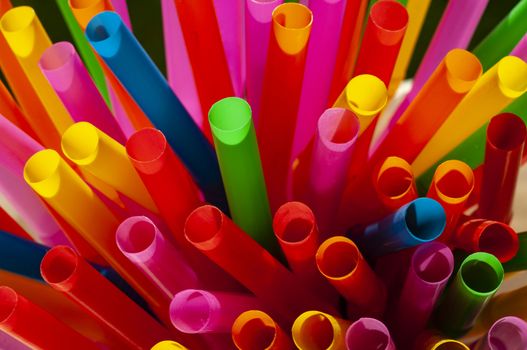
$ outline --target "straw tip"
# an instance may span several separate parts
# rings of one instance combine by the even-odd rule
[[[527,89],[527,62],[515,56],[506,56],[497,63],[497,72],[500,88],[503,94],[509,98],[513,99],[522,95]]]
[[[120,33],[126,28],[121,18],[117,13],[110,11],[104,11],[94,16],[87,24],[85,34],[87,39],[99,54],[104,57],[111,57],[120,49],[121,39]]]
[[[60,186],[60,178],[58,172],[60,164],[62,160],[60,156],[56,151],[50,149],[46,149],[36,153],[28,159],[24,167],[23,173],[24,179],[29,186],[42,197],[47,198],[52,197],[58,190]]]
[[[4,14],[0,20],[0,29],[4,35],[7,42],[10,47],[15,54],[20,57],[28,57],[32,52],[36,42],[35,29],[35,25],[37,17],[35,11],[30,6],[19,6],[11,9]]]
[[[363,74],[352,78],[345,88],[346,99],[350,109],[359,116],[372,117],[379,113],[385,106],[388,100],[388,93],[384,82],[374,75],[367,74]]]
[[[252,113],[250,105],[244,99],[236,97],[228,97],[215,102],[209,111],[208,118],[214,138],[225,144],[234,145],[243,141],[250,131],[252,124]]]
[[[63,134],[61,142],[61,147],[65,156],[78,165],[86,165],[92,163],[97,156],[99,145],[99,135],[96,127],[87,122],[78,122],[69,127]]]
[[[296,55],[306,48],[309,38],[313,19],[313,15],[310,9],[303,5],[298,3],[285,3],[276,7],[272,13],[273,27],[273,32],[280,49],[289,55]]]

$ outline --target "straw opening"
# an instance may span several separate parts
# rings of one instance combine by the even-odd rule
[[[470,193],[473,187],[473,177],[456,169],[452,169],[444,174],[440,178],[436,183],[436,188],[441,194],[450,198],[462,198],[466,196]]]
[[[318,313],[314,313],[306,318],[300,327],[299,332],[300,336],[294,337],[295,343],[300,349],[323,350],[330,348],[334,340],[334,334],[333,327],[329,319],[322,314]]]
[[[163,133],[159,130],[152,128],[144,128],[132,134],[126,143],[126,150],[128,155],[133,161],[141,163],[152,162],[159,159],[165,153],[167,146],[167,142]]]
[[[360,124],[358,118],[350,111],[343,108],[330,108],[322,114],[318,121],[318,132],[322,141],[329,147],[333,145],[343,145],[350,144],[354,141],[358,134],[360,129]]]
[[[432,199],[424,198],[419,198],[408,205],[405,214],[405,220],[407,228],[410,234],[416,239],[424,242],[433,240],[441,235],[446,223],[446,218],[444,210],[440,204]]]
[[[448,279],[452,273],[454,267],[453,260],[453,256],[449,248],[439,243],[430,243],[431,245],[419,247],[414,254],[412,264],[418,277],[424,281],[433,284],[440,283]]]
[[[478,79],[482,72],[482,67],[479,61],[475,55],[465,50],[458,49],[454,49],[449,52],[445,57],[445,62],[446,68],[451,78],[452,78],[466,82],[472,82]]]
[[[64,246],[60,247],[56,247],[50,250],[44,257],[41,264],[41,274],[45,281],[50,284],[62,284],[72,277],[78,266],[78,257],[72,249]]]
[[[311,12],[306,6],[296,3],[286,3],[280,5],[276,7],[272,14],[273,20],[282,27],[286,29],[305,29],[311,25],[313,17]]]
[[[380,173],[377,182],[377,186],[380,192],[387,197],[396,198],[400,197],[406,193],[411,189],[413,180],[413,176],[409,170],[401,167],[391,167],[386,169]]]
[[[155,240],[156,232],[156,228],[152,222],[146,218],[143,219],[135,220],[126,229],[118,230],[117,238],[119,247],[126,253],[133,254],[142,252],[151,247]]]
[[[525,349],[527,345],[527,340],[525,334],[526,331],[525,324],[522,320],[511,317],[507,317],[496,322],[489,331],[488,338],[489,345],[494,349],[521,350]],[[513,321],[519,322],[517,324]],[[520,327],[521,324],[524,328]]]
[[[492,222],[484,227],[480,235],[478,245],[480,251],[486,252],[495,255],[501,262],[507,261],[514,257],[518,249],[518,238],[516,233],[513,229],[506,225],[498,222]]]
[[[273,228],[278,239],[288,243],[298,243],[307,239],[315,230],[315,219],[313,214],[309,207],[299,202],[289,202],[280,207],[275,214],[273,221]]]
[[[71,7],[75,9],[83,9],[91,7],[99,3],[101,3],[104,1],[100,0],[69,0]]]
[[[350,348],[365,350],[383,350],[387,348],[390,342],[390,337],[387,329],[381,322],[374,319],[366,318],[360,319],[350,326],[346,334],[347,345],[352,347]]]
[[[40,59],[39,64],[42,69],[47,71],[59,69],[71,61],[75,51],[74,47],[70,43],[66,42],[60,42],[55,44],[46,50],[42,55]]]
[[[274,343],[277,335],[276,329],[274,325],[270,324],[261,318],[253,318],[244,323],[237,334],[233,334],[233,340],[237,346],[241,349],[261,350],[270,349]]]
[[[385,30],[394,32],[403,30],[407,26],[408,20],[408,13],[404,6],[397,2],[389,1],[379,1],[372,6],[370,14],[370,17],[375,24],[379,27]]]
[[[121,24],[121,21],[119,17],[116,13],[106,11],[98,14],[89,22],[85,32],[89,40],[95,43],[104,41],[115,35],[118,31]]]
[[[21,7],[16,7],[6,12],[3,16],[0,22],[0,25],[4,31],[14,33],[22,30],[28,27],[33,21],[36,17],[36,13],[31,7],[27,6],[19,6]]]
[[[60,158],[59,154],[55,151],[49,149],[38,152],[29,158],[24,168],[24,176],[27,182],[31,184],[35,184],[44,181],[48,179],[57,172],[60,162]]]
[[[87,122],[78,122],[67,129],[62,136],[61,145],[64,154],[70,159],[76,163],[85,164],[91,163],[96,156],[99,144],[99,136],[95,127],[91,124]]]
[[[360,254],[357,247],[350,241],[337,241],[333,239],[329,239],[321,245],[317,253],[316,258],[317,264],[321,273],[329,278],[338,279],[345,278],[354,272],[359,262]]]
[[[215,300],[214,296],[205,291],[195,290],[185,290],[176,294],[170,306],[170,316],[172,324],[180,331],[186,333],[200,333],[206,330],[210,323],[212,318],[212,313],[216,305],[212,302]]]
[[[432,349],[435,350],[468,350],[469,348],[465,345],[457,341],[453,340],[443,340]]]
[[[505,56],[498,64],[498,73],[499,83],[503,93],[511,98],[517,97],[527,90],[527,63],[518,57],[512,56]]]
[[[234,97],[229,97],[216,102],[211,108],[209,112],[209,122],[215,136],[223,142],[225,143],[232,144],[240,142],[247,134],[250,128],[252,118],[251,109],[248,103],[242,99]]]
[[[223,223],[223,219],[221,211],[217,208],[213,206],[206,205],[196,209],[189,215],[185,224],[185,235],[190,242],[198,244],[211,240],[219,231]]]
[[[378,78],[372,75],[366,74],[353,77],[347,85],[345,90],[347,102],[353,112],[360,116],[372,116],[378,113],[386,105],[388,96],[385,84]]]
[[[510,113],[501,114],[493,118],[488,126],[487,133],[488,142],[497,149],[507,151],[513,150],[521,146],[525,141],[527,133],[525,123],[520,118],[515,115]]]
[[[500,263],[494,256],[487,253],[474,253],[467,258],[462,264],[460,272],[463,283],[470,289],[476,293],[487,295],[492,293],[500,286],[503,279],[503,269]]]

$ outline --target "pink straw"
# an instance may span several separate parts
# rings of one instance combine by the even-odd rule
[[[371,318],[360,318],[349,327],[346,333],[346,343],[347,349],[352,350],[358,349],[363,350],[397,350],[390,335],[389,331],[381,321]]]
[[[175,328],[184,333],[230,333],[233,324],[236,318],[242,313],[246,311],[259,308],[260,304],[257,299],[253,296],[235,293],[221,292],[215,292],[193,289],[188,289],[180,292],[175,295],[170,305],[170,318]]]
[[[511,52],[510,55],[518,57],[524,60],[525,61],[527,61],[527,32]]]
[[[126,0],[111,0],[111,2],[115,11],[119,14],[123,21],[126,26],[132,31],[132,27],[128,10],[128,6],[127,5]]]
[[[133,263],[170,299],[178,292],[184,289],[197,287],[199,284],[197,276],[173,245],[165,239],[163,235],[152,221],[148,218],[144,216],[133,216],[122,222],[117,229],[116,234],[116,243],[122,253]]]
[[[495,322],[484,337],[472,348],[475,350],[511,350],[516,349],[518,350],[527,348],[527,323],[523,320],[517,317],[512,316],[508,316],[500,319]]]
[[[2,331],[0,331],[0,349],[5,350],[30,350],[32,349],[20,341],[8,334]]]

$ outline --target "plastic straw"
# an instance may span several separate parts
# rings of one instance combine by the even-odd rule
[[[357,247],[350,239],[341,236],[337,236],[328,239],[321,244],[316,254],[316,262],[320,272],[346,299],[349,303],[349,309],[352,317],[359,315],[363,316],[366,315],[377,317],[382,317],[386,303],[386,291],[384,286],[378,278],[365,260]]]
[[[509,13],[487,36],[474,50],[474,52],[482,62],[484,69],[489,68],[501,59],[500,58],[508,54],[520,40],[527,31],[527,22],[524,20],[527,15],[527,0],[521,0]]]
[[[33,138],[37,139],[35,132],[31,128],[27,120],[27,117],[13,97],[10,92],[7,88],[4,82],[0,82],[0,114],[16,126]]]
[[[157,209],[141,180],[130,161],[126,155],[125,147],[97,128],[93,125],[87,122],[78,122],[66,130],[62,137],[62,149],[65,155],[82,169],[102,181],[149,210],[156,213]]]
[[[451,339],[446,339],[435,331],[427,331],[420,335],[419,335],[414,345],[414,350],[469,350],[469,347],[463,343],[459,341]]]
[[[65,42],[59,42],[46,49],[39,60],[39,65],[42,72],[68,111],[75,122],[84,121],[89,122],[121,143],[125,143],[125,137],[118,124],[93,82],[76,51],[72,44]]]
[[[272,218],[268,200],[255,131],[251,116],[251,108],[245,100],[234,97],[229,97],[216,102],[209,111],[209,121],[227,198],[230,211],[233,221],[244,231],[270,252],[277,253],[277,245],[272,233]]]
[[[376,223],[370,225],[365,229],[364,233],[359,242],[359,246],[363,247],[368,256],[378,256],[434,240],[442,233],[446,223],[446,217],[445,212],[441,205],[435,200],[427,198],[419,198],[402,207],[394,213]]]
[[[522,287],[500,294],[494,297],[488,304],[481,315],[475,328],[481,328],[481,325],[485,330],[491,327],[492,324],[501,318],[509,316],[514,316],[526,321],[527,319],[527,314],[525,306],[527,291],[527,286],[522,286]]]
[[[527,34],[525,34],[522,39],[518,42],[514,49],[511,51],[510,55],[518,57],[524,60],[525,62],[527,59]]]
[[[170,306],[170,315],[172,323],[176,329],[182,332],[191,334],[200,333],[230,333],[234,320],[243,312],[254,308],[258,308],[259,303],[254,296],[239,294],[192,289],[189,289],[178,292],[174,297]]]
[[[169,333],[133,302],[103,277],[76,253],[69,247],[59,246],[50,250],[43,259],[41,266],[42,276],[52,288],[66,294],[100,322],[113,334],[117,336],[126,344],[131,347],[146,348],[150,347],[160,340],[169,337]]]
[[[1,333],[0,331],[0,347],[4,350],[31,350],[31,348],[12,336],[2,331]]]
[[[445,292],[444,297],[439,306],[436,322],[439,329],[448,334],[456,337],[462,335],[472,327],[484,307],[500,286],[503,280],[504,274],[502,266],[498,259],[490,254],[482,252],[478,252],[470,255],[463,261],[454,279]]]
[[[224,197],[220,174],[212,147],[208,142],[175,95],[162,75],[132,34],[123,24],[119,16],[111,12],[105,12],[97,15],[90,22],[86,30],[87,38],[98,53],[102,57],[139,105],[159,129],[163,131],[169,143],[196,179],[208,200],[219,205],[224,204]]]
[[[151,350],[188,350],[187,348],[177,342],[165,340],[158,343],[151,348]]]
[[[334,350],[343,349],[345,345],[345,331],[349,325],[349,321],[344,320],[318,311],[306,311],[299,316],[295,321],[292,328],[292,337],[295,344],[299,349],[321,349]]]
[[[520,350],[527,347],[527,323],[523,320],[516,317],[504,317],[494,323],[486,335],[481,339],[478,342],[473,348],[475,350],[496,350],[503,349]]]
[[[142,216],[133,216],[122,222],[117,229],[116,234],[116,239],[117,245],[122,253],[142,271],[168,298],[172,299],[176,293],[184,289],[197,287],[199,284],[198,278],[192,269],[176,249],[163,235],[152,221],[146,217]]]
[[[75,349],[79,348],[84,349],[98,349],[95,343],[81,335],[56,318],[9,287],[0,286],[0,329],[32,348],[37,349],[62,349],[66,348]]]
[[[435,173],[429,188],[427,196],[439,202],[445,210],[447,218],[447,223],[442,235],[438,238],[442,242],[449,243],[459,220],[465,209],[466,204],[474,188],[474,175],[472,169],[466,164],[457,160],[448,160],[438,166]]]
[[[518,233],[518,237],[519,245],[518,251],[514,257],[503,265],[505,272],[512,272],[524,270],[527,270],[527,236],[526,232]]]
[[[481,76],[469,92],[458,105],[426,145],[412,165],[417,176],[421,175],[425,171],[439,159],[457,146],[473,133],[493,116],[521,95],[527,90],[527,63],[515,56],[508,56],[503,58],[495,65]]]
[[[353,75],[370,74],[376,76],[388,86],[390,82],[392,74],[407,27],[409,18],[408,13],[405,7],[396,1],[379,1],[373,5],[370,11]]]
[[[422,245],[416,249],[412,256],[411,264],[405,279],[401,294],[398,300],[394,317],[392,323],[394,333],[400,344],[405,344],[410,347],[415,336],[425,329],[435,306],[439,299],[454,269],[454,258],[450,249],[444,244],[437,242],[431,242]]]
[[[519,247],[519,241],[517,233],[509,226],[501,222],[489,220],[477,219],[467,221],[457,229],[454,237],[453,244],[458,248],[470,252],[484,251],[492,254],[500,260],[500,262],[504,263],[510,260],[517,254]]]
[[[40,281],[42,281],[39,268],[41,259],[44,256],[48,249],[47,247],[25,239],[17,237],[8,232],[0,231],[0,268],[7,271]]]
[[[192,212],[186,222],[185,233],[188,240],[205,255],[222,268],[256,295],[264,304],[272,309],[272,315],[280,315],[279,321],[284,320],[286,324],[293,321],[297,315],[315,305],[327,309],[322,301],[314,299],[310,291],[306,290],[291,273],[266,251],[241,230],[217,208],[212,206],[202,206]]]
[[[358,349],[365,350],[397,350],[393,342],[389,331],[381,321],[371,318],[360,318],[351,325],[346,332],[346,345],[347,349],[352,350]]]
[[[252,109],[253,113],[254,123],[258,126],[258,118],[259,114],[264,75],[267,59],[267,54],[270,40],[272,17],[272,12],[278,5],[282,4],[283,0],[246,0],[245,17],[246,81],[246,97]]]
[[[492,118],[487,129],[487,136],[479,203],[479,207],[476,215],[483,218],[506,222],[510,222],[512,215],[512,208],[522,156],[525,147],[527,132],[525,122],[517,116],[509,113],[505,113]]]
[[[251,350],[255,349],[276,350],[286,350],[293,349],[292,341],[286,333],[270,316],[263,312],[258,310],[250,310],[244,312],[237,317],[232,326],[232,339],[236,347],[240,350]]]

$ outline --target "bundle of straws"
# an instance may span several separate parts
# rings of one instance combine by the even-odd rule
[[[166,79],[132,33],[126,0],[55,0],[75,42],[52,42],[32,7],[13,7],[9,0],[0,1],[0,67],[7,83],[0,91],[0,349],[97,349],[384,350],[444,350],[448,349],[527,350],[527,285],[495,294],[511,272],[527,270],[527,233],[517,233],[510,225],[520,165],[526,162],[527,80],[527,0],[521,0],[473,51],[466,50],[489,0],[449,0],[413,80],[404,79],[431,0],[314,0],[284,3],[280,0],[161,0],[167,75]]]

